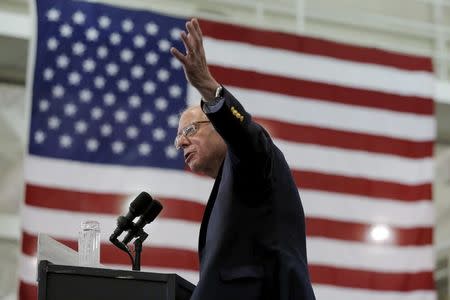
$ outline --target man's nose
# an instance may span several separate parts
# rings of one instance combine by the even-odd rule
[[[178,140],[178,147],[182,149],[183,149],[189,145],[190,144],[190,140],[184,135],[181,135]]]

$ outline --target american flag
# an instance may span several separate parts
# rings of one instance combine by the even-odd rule
[[[433,210],[431,184],[433,177],[432,156],[435,133],[432,66],[429,58],[347,45],[315,38],[200,20],[208,60],[212,74],[239,99],[254,118],[267,128],[285,155],[299,188],[306,214],[308,258],[316,299],[393,300],[430,300],[436,298],[433,280],[434,261],[432,247]],[[36,243],[38,232],[46,233],[76,250],[80,221],[94,219],[100,222],[102,235],[101,262],[108,267],[130,269],[129,257],[107,241],[115,227],[117,216],[126,212],[129,202],[141,191],[147,191],[164,204],[160,217],[146,229],[151,235],[143,247],[142,271],[175,272],[194,283],[198,281],[197,239],[203,211],[213,180],[185,171],[182,155],[173,148],[179,113],[186,105],[199,104],[199,95],[187,84],[181,67],[168,52],[171,45],[183,50],[179,35],[186,20],[147,11],[126,9],[103,4],[64,0],[38,0],[36,4],[37,34],[33,43],[30,127],[28,152],[26,160],[26,198],[22,210],[22,248],[20,274],[20,299],[36,299]],[[385,240],[377,242],[368,237],[375,232],[386,236]]]

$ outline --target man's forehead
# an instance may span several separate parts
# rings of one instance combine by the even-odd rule
[[[207,120],[207,118],[199,106],[195,106],[195,107],[190,108],[183,112],[180,118],[179,126],[184,126],[192,122],[196,121]]]

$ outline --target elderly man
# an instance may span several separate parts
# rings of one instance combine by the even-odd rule
[[[187,33],[182,31],[181,35],[186,51],[186,55],[173,47],[170,52],[182,63],[187,80],[202,94],[201,106],[190,108],[181,115],[178,132],[175,142],[176,147],[183,150],[186,164],[194,171],[216,178],[202,221],[199,238],[200,278],[191,300],[220,300],[257,299],[306,300],[315,299],[310,281],[307,264],[304,214],[296,185],[283,155],[274,144],[269,135],[261,126],[255,123],[239,102],[223,87],[215,80],[209,71],[203,46],[201,29],[197,20],[193,19],[186,23]]]

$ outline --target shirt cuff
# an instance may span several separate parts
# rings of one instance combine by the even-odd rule
[[[218,98],[214,98],[216,99],[206,102],[204,102],[203,107],[203,112],[206,114],[211,113],[215,113],[221,109],[225,101],[225,97],[220,97]]]

